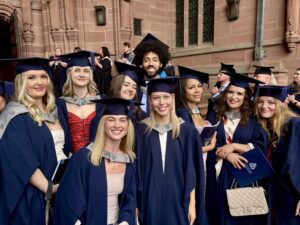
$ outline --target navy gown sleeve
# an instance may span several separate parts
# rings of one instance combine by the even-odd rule
[[[71,151],[72,153],[72,141],[69,127],[68,122],[68,113],[65,100],[64,100],[60,98],[56,100],[56,102],[58,113],[58,117],[61,125],[64,131],[65,139],[64,152],[67,157]]]
[[[131,225],[135,225],[136,223],[136,180],[135,165],[131,164],[127,164],[126,169],[126,171],[124,183],[124,188],[121,196],[120,209],[119,213],[120,211],[118,222],[119,223],[126,221]]]
[[[201,140],[197,131],[192,125],[188,123],[183,123],[182,127],[180,138],[181,143],[183,144],[183,148],[189,149],[187,153],[185,165],[185,179],[186,177],[185,186],[186,184],[185,191],[185,200],[189,199],[192,190],[195,188],[196,202],[196,218],[195,225],[204,225],[208,224],[206,212],[205,207],[205,177],[202,148]],[[188,204],[186,207],[188,208]]]
[[[68,165],[61,181],[55,198],[54,215],[54,225],[73,225],[79,219],[83,219],[85,216],[85,212],[87,209],[87,199],[86,197],[88,192],[87,185],[88,174],[87,171],[88,168],[85,162],[87,161],[85,151],[81,150],[74,155]]]
[[[50,179],[57,163],[53,141],[51,134],[45,124],[40,127],[34,122],[30,116],[26,113],[17,116],[10,121],[2,137],[0,145],[0,164],[1,168],[0,187],[0,224],[20,224],[20,220],[24,224],[39,224],[45,220],[45,200],[44,193],[31,184],[29,180],[36,170],[40,168],[46,179]]]
[[[25,121],[21,118],[24,116],[18,116],[10,122],[6,130],[4,135],[1,140],[1,162],[3,170],[3,181],[4,192],[11,192],[15,194],[11,195],[6,195],[6,201],[8,208],[9,213],[12,213],[16,206],[28,183],[30,178],[36,169],[39,168],[40,164],[39,160],[32,146],[31,141],[25,129],[26,127]],[[16,141],[16,137],[18,137],[18,141]]]
[[[300,199],[300,162],[299,164],[300,156],[300,152],[298,147],[300,146],[300,119],[291,119],[289,122],[287,129],[287,134],[283,137],[287,139],[286,140],[285,142],[287,145],[282,149],[280,150],[286,152],[286,156],[283,157],[284,161],[280,172],[281,176],[288,176],[295,191],[297,197]]]

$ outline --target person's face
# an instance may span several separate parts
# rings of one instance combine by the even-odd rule
[[[83,67],[75,66],[72,73],[71,78],[72,82],[74,86],[83,87],[88,85],[90,81],[91,77],[91,70],[89,66]]]
[[[230,76],[220,71],[218,75],[217,76],[217,81],[221,83],[222,84],[224,84],[230,81]]]
[[[155,77],[158,73],[159,69],[162,67],[162,63],[160,61],[158,54],[157,54],[153,52],[146,53],[143,57],[142,67],[145,72],[147,77],[151,78]]]
[[[201,99],[203,92],[202,84],[196,79],[187,79],[186,82],[185,88],[185,92],[186,96],[185,97],[187,101],[187,102],[194,103],[198,103],[202,100]]]
[[[298,84],[296,85],[300,86],[300,70],[296,70],[295,74],[294,75],[294,81]]]
[[[129,76],[125,76],[123,85],[122,86],[120,90],[120,97],[124,99],[131,100],[133,100],[134,99],[137,92],[137,86],[136,82],[132,80]]]
[[[262,118],[268,119],[273,117],[275,115],[276,109],[276,102],[274,98],[273,97],[265,96],[259,96],[257,100],[257,110],[259,114]]]
[[[130,48],[128,46],[124,45],[123,44],[123,49],[124,53],[128,53],[130,50]]]
[[[170,116],[170,112],[171,112],[174,100],[174,95],[169,93],[163,92],[154,92],[149,96],[149,100],[151,107],[156,115],[160,117],[165,118],[166,116]]]
[[[1,113],[4,109],[6,105],[6,101],[5,97],[1,96],[0,97],[0,111]]]
[[[262,85],[269,85],[271,81],[271,75],[265,74],[255,74],[254,78],[260,81],[264,82],[264,84],[259,84]]]
[[[238,112],[240,109],[243,103],[245,98],[245,94],[246,90],[243,88],[232,85],[230,85],[228,90],[226,94],[226,102],[229,107],[231,112]]]
[[[127,116],[123,115],[110,115],[105,121],[104,126],[106,138],[107,138],[114,141],[118,141],[122,140],[123,137],[125,137],[128,131],[128,128],[129,124]]]
[[[44,70],[29,70],[24,73],[26,81],[26,90],[29,96],[36,100],[42,99],[45,95],[47,91],[47,87],[49,84],[49,78],[47,74]]]
[[[61,49],[57,48],[55,52],[55,54],[56,56],[60,56],[62,53]]]
[[[103,55],[103,51],[101,47],[99,53],[102,57]]]

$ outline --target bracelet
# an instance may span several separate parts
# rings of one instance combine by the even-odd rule
[[[50,201],[52,198],[52,192],[53,186],[53,182],[49,180],[48,183],[48,185],[46,195],[45,197],[47,201]]]

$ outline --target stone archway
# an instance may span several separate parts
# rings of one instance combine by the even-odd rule
[[[1,38],[0,47],[0,58],[14,58],[22,56],[23,53],[22,48],[23,45],[21,35],[20,37],[21,31],[21,18],[18,14],[16,9],[12,6],[8,4],[0,4],[0,40]],[[0,63],[0,80],[5,80],[12,81],[15,76],[15,65],[12,63]]]

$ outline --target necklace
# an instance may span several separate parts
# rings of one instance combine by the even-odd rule
[[[75,92],[75,96],[78,97],[79,103],[79,105],[85,105],[87,103],[87,99],[86,98],[89,93],[88,91],[83,97],[78,96]]]

